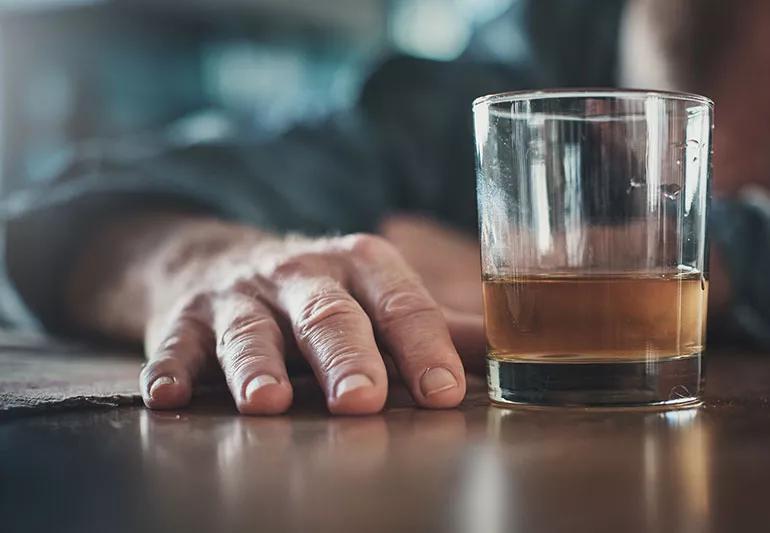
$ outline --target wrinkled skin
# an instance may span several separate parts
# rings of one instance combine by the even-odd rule
[[[393,219],[383,227],[403,249],[416,251],[414,238],[431,240],[433,262],[421,264],[422,274],[430,279],[434,292],[468,304],[465,310],[442,308],[396,247],[383,237],[363,234],[317,239],[270,236],[253,229],[208,219],[171,215],[154,215],[125,221],[102,233],[83,258],[69,293],[75,317],[105,334],[130,339],[143,338],[148,361],[139,378],[146,406],[157,409],[180,408],[190,402],[194,384],[219,366],[239,411],[245,414],[278,414],[290,408],[293,392],[287,365],[293,368],[303,359],[312,370],[325,394],[328,409],[334,414],[365,414],[380,411],[386,399],[389,379],[402,379],[418,405],[429,408],[455,407],[465,395],[465,375],[458,348],[462,351],[470,368],[482,367],[483,340],[477,271],[464,287],[467,297],[452,289],[453,274],[441,271],[465,263],[468,270],[478,269],[478,251],[473,242],[427,221]],[[403,232],[405,224],[417,233]]]

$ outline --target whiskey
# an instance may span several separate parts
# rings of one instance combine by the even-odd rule
[[[486,277],[483,288],[486,334],[488,346],[488,373],[490,397],[495,402],[552,405],[597,405],[620,406],[667,404],[688,405],[697,400],[702,386],[701,352],[704,348],[708,282],[699,271],[687,271],[673,274],[561,275]]]
[[[542,363],[586,363],[649,362],[699,355],[704,349],[707,306],[708,282],[699,271],[688,271],[674,274],[564,275],[551,275],[485,278],[483,286],[486,336],[489,358],[500,361]]]

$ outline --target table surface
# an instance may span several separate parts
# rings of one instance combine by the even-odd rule
[[[200,400],[189,410],[159,413],[135,407],[44,414],[0,421],[0,529],[6,531],[355,531],[593,532],[610,531],[742,532],[770,530],[770,354],[724,351],[707,357],[707,395],[702,407],[666,412],[569,409],[503,409],[487,405],[482,381],[472,382],[466,403],[457,410],[429,411],[412,408],[404,390],[395,389],[386,411],[382,415],[356,418],[331,418],[319,407],[317,391],[301,393],[290,415],[270,418],[240,417],[225,398]]]

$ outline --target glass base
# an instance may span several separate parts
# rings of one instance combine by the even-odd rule
[[[656,405],[678,407],[698,403],[702,385],[701,354],[664,360],[629,362],[579,362],[563,363],[502,360],[487,357],[489,398],[497,404],[511,405],[628,407]]]

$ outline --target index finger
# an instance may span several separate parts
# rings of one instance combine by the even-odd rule
[[[463,400],[466,386],[462,363],[450,336],[443,314],[416,274],[391,245],[379,237],[354,235],[343,239],[343,246],[347,248],[350,267],[350,286],[355,296],[370,316],[378,336],[392,355],[415,401],[421,406],[436,408],[454,407]]]

